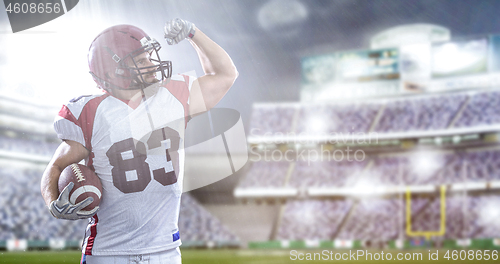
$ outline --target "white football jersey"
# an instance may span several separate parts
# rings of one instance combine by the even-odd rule
[[[75,99],[63,106],[54,123],[54,127],[59,138],[65,140],[72,140],[80,143],[91,152],[85,164],[95,170],[102,183],[103,189],[99,211],[91,218],[86,230],[82,251],[85,255],[127,255],[153,253],[178,247],[181,243],[178,228],[178,222],[184,163],[184,134],[189,116],[188,101],[190,89],[194,78],[182,75],[175,75],[167,82],[149,87],[145,90],[146,97],[135,109],[126,102],[108,94],[85,96]]]

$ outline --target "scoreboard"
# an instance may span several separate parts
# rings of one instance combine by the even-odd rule
[[[362,98],[395,96],[415,93],[448,91],[460,89],[471,89],[491,87],[500,85],[500,36],[492,35],[466,39],[433,43],[427,42],[408,44],[393,48],[384,48],[368,50],[344,51],[301,58],[302,78],[301,101],[330,101]]]

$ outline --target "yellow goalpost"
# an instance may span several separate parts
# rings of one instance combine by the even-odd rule
[[[440,229],[437,231],[412,231],[412,222],[411,218],[412,214],[411,209],[411,192],[409,188],[407,188],[406,193],[406,234],[411,237],[419,237],[424,236],[428,240],[433,236],[443,236],[446,231],[446,186],[440,186],[440,216],[441,214]]]

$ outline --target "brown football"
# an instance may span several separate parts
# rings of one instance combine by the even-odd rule
[[[60,193],[70,182],[74,182],[74,186],[69,195],[69,199],[71,203],[76,204],[82,201],[88,197],[93,197],[94,201],[89,205],[81,210],[85,211],[89,211],[93,209],[99,205],[101,199],[102,193],[102,185],[100,180],[98,177],[91,169],[84,165],[74,163],[66,167],[61,173],[58,183],[58,188]]]

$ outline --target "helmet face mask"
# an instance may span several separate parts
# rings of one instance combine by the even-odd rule
[[[161,45],[154,39],[148,39],[145,38],[140,40],[144,45],[140,48],[130,53],[124,58],[121,61],[122,70],[130,72],[129,77],[124,77],[120,74],[116,74],[116,78],[131,78],[132,81],[128,89],[143,89],[150,85],[170,78],[172,73],[172,65],[171,61],[162,61],[159,56],[159,50],[161,49]],[[141,66],[140,59],[145,59],[139,57],[144,54],[148,54],[147,59],[154,65],[145,66]],[[156,76],[150,82],[147,77],[152,75]]]
[[[135,26],[127,25],[118,25],[106,29],[95,38],[90,47],[88,57],[90,72],[96,83],[103,89],[111,93],[113,89],[124,90],[131,90],[144,89],[150,85],[170,78],[172,73],[172,63],[169,61],[161,61],[159,54],[161,46],[155,39],[151,38],[143,31]]]

